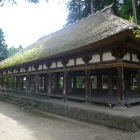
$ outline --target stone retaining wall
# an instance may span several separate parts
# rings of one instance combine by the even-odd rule
[[[53,113],[67,117],[82,121],[88,122],[95,123],[103,125],[124,130],[136,132],[140,127],[140,116],[129,117],[123,116],[117,116],[106,113],[101,112],[93,111],[87,109],[87,110],[81,108],[68,106],[69,105],[65,105],[53,103],[51,101],[47,100],[44,101],[40,99],[30,98],[25,96],[25,97],[16,96],[12,94],[10,95],[4,94],[0,94],[0,100],[2,100],[10,102],[16,104],[20,106],[25,107],[32,109],[34,108],[47,112]]]

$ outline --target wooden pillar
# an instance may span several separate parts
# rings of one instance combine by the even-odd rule
[[[140,98],[140,69],[137,70],[138,80],[138,95]]]
[[[124,68],[124,81],[125,89],[125,93],[130,93],[131,81],[131,76],[130,71],[127,67],[125,70]]]
[[[4,77],[2,77],[2,88],[4,88]]]
[[[43,85],[43,80],[41,79],[43,79],[41,75],[40,80],[40,86],[42,89]]]
[[[100,70],[98,70],[97,75],[97,90],[100,91],[102,90],[102,71]]]
[[[85,75],[86,81],[85,85],[86,83],[85,91],[86,89],[86,100],[88,100],[91,96],[91,81],[90,80],[91,70],[85,70]]]
[[[26,92],[30,94],[30,75],[27,75],[26,78]]]
[[[58,92],[59,88],[59,74],[57,73],[55,73],[54,83],[55,87],[54,90],[55,88],[55,92]]]
[[[76,80],[76,74],[74,74],[73,77],[73,89],[76,89],[77,88],[76,83],[77,85]]]
[[[10,88],[9,87],[9,77],[7,77],[6,82],[6,89]]]
[[[64,82],[63,86],[64,84],[63,89],[63,94],[66,95],[68,91],[68,72],[66,70],[64,73]]]
[[[11,88],[14,89],[14,77],[12,75],[11,80]]]
[[[52,94],[52,78],[51,73],[48,73],[47,76],[47,93],[49,99],[50,97],[51,92]]]
[[[18,90],[18,77],[16,75],[16,87]]]
[[[47,90],[47,74],[44,74],[44,91],[46,94]]]
[[[68,77],[68,93],[71,93],[72,91],[72,76],[71,72],[69,72]]]
[[[22,76],[21,79],[21,89],[24,89],[24,76]]]
[[[124,91],[123,87],[124,89],[123,75],[123,67],[118,67],[117,70],[118,75],[117,78],[117,88],[118,100],[123,100],[124,98]]]
[[[112,95],[113,93],[113,72],[111,71],[113,71],[111,67],[109,70],[108,68],[108,75],[107,73],[108,77],[108,95]]]
[[[18,91],[20,91],[20,81],[21,83],[20,79],[21,80],[20,78],[22,77],[18,76]]]
[[[35,76],[35,92],[39,92],[39,75],[37,73]]]

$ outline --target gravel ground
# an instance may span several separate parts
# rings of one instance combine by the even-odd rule
[[[20,108],[14,105],[0,101],[0,140],[140,140],[140,129],[139,131],[134,133],[110,128],[103,126],[94,124],[90,125],[90,124],[77,121],[63,117],[58,116],[47,113],[43,113],[31,110]]]

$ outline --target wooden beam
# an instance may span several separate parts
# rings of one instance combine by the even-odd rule
[[[81,70],[96,69],[101,69],[110,68],[125,67],[136,68],[140,68],[140,65],[138,64],[134,64],[119,62],[121,63],[102,64],[102,65],[100,64],[96,65],[92,65],[84,66],[86,65],[78,67],[77,65],[77,67],[67,68],[67,66],[64,70],[63,68],[61,69],[51,69],[42,71],[38,71],[26,73],[15,74],[3,75],[2,76],[2,77],[13,76],[28,75],[33,74],[37,74],[52,73],[60,72],[69,71],[77,71]]]

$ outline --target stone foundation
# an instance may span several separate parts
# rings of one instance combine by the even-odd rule
[[[51,100],[46,100],[40,99],[24,96],[17,95],[4,93],[0,94],[0,100],[10,102],[26,108],[33,109],[33,108],[41,110],[45,112],[48,112],[56,114],[67,117],[81,121],[89,122],[94,124],[95,123],[103,125],[114,128],[130,131],[135,132],[140,128],[140,116],[135,116],[131,117],[108,114],[109,113],[100,112],[96,111],[88,110],[88,107],[85,109],[78,107],[74,107],[72,106],[59,103],[58,104],[56,103],[51,102]]]

